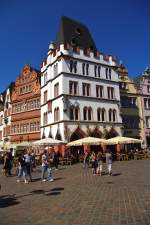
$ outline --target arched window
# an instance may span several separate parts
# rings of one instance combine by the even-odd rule
[[[106,121],[106,113],[105,109],[102,109],[102,111],[101,118],[103,122]]]
[[[84,120],[87,120],[87,107],[84,107],[83,112],[83,116]]]
[[[112,109],[109,109],[109,120],[111,123],[112,119]]]
[[[116,110],[114,108],[113,113],[113,122],[117,121],[116,120]]]
[[[74,107],[72,105],[70,108],[70,120],[74,120]]]
[[[57,121],[60,120],[60,111],[58,106],[57,111]]]
[[[101,121],[101,109],[99,107],[97,110],[97,120],[100,121]]]
[[[58,121],[60,118],[59,119],[60,115],[59,112],[59,108],[58,107],[54,109],[54,121]]]
[[[92,120],[92,109],[90,108],[88,108],[88,120]]]
[[[75,107],[74,112],[75,120],[78,120],[79,118],[79,108],[77,107]]]
[[[78,107],[72,106],[70,108],[70,120],[79,120],[79,107],[77,106]]]

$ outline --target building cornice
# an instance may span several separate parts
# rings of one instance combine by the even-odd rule
[[[46,125],[41,126],[41,128],[50,127],[48,126],[56,125],[62,123],[68,123],[74,125],[84,124],[89,125],[96,125],[94,126],[99,125],[104,126],[108,125],[113,126],[120,126],[121,128],[122,124],[123,123],[115,122],[117,123],[112,122],[108,122],[92,121],[88,121],[82,120],[78,121],[80,120],[76,121],[65,120],[61,120],[53,123],[50,123]]]
[[[85,75],[74,73],[60,72],[62,73],[57,74],[57,76],[53,77],[55,78],[49,79],[42,87],[41,85],[41,89],[45,87],[48,83],[53,81],[57,78],[62,75],[67,77],[74,78],[80,78],[80,79],[84,78],[90,81],[90,80],[93,81],[93,80],[97,81],[101,81],[112,84],[116,84],[119,85],[119,81],[117,81],[106,79],[101,78],[97,77],[92,77],[88,75]]]
[[[64,94],[62,94],[54,98],[50,99],[45,103],[40,106],[42,107],[48,104],[48,102],[53,101],[60,98],[65,97],[67,97],[69,99],[73,99],[77,100],[82,99],[87,99],[85,100],[90,99],[90,100],[92,99],[97,101],[101,103],[103,102],[106,103],[119,103],[120,101],[121,100],[113,99],[109,99],[94,97],[90,96],[74,95]]]

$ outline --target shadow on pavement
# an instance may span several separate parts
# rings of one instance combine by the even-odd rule
[[[45,191],[40,189],[38,190],[34,190],[29,193],[33,194],[45,194]]]
[[[54,178],[54,181],[60,180],[65,178],[61,177],[57,177],[59,178]]]
[[[53,191],[60,191],[64,190],[64,188],[60,188],[62,187],[58,188],[60,187],[57,188],[54,188],[50,190]]]
[[[122,175],[122,173],[113,173],[112,176],[117,176]]]
[[[0,199],[0,208],[5,208],[11,206],[16,205],[20,203],[18,200],[17,202],[17,198],[12,195],[13,196],[9,195],[3,195],[5,196],[1,196]]]
[[[54,188],[50,190],[46,190],[48,191],[40,189],[34,190],[29,193],[29,195],[36,194],[41,194],[49,196],[52,195],[58,195],[62,193],[60,192],[64,190],[64,188],[60,187],[56,188]]]
[[[46,194],[46,196],[58,195],[62,193],[58,191],[54,191],[56,192],[51,192]]]

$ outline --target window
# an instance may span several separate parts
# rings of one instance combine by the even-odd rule
[[[22,94],[22,90],[23,91],[21,87],[20,89],[20,94]]]
[[[77,73],[77,61],[74,61],[70,60],[70,70],[71,74],[72,72]]]
[[[131,116],[133,115],[128,116],[130,115],[126,116],[125,115],[122,117],[122,121],[124,125],[124,128],[129,129],[138,129],[139,128],[139,124],[140,120],[139,116]]]
[[[150,93],[150,85],[148,85],[147,88],[147,92]]]
[[[111,68],[109,68],[109,78],[111,81]]]
[[[73,95],[77,95],[78,93],[78,82],[73,81],[69,81],[69,94]]]
[[[109,122],[116,122],[117,118],[116,120],[116,110],[115,109],[113,110],[114,109],[109,109]]]
[[[54,77],[58,75],[58,64],[57,62],[54,66]]]
[[[26,86],[26,92],[28,92],[28,90],[29,86]]]
[[[34,102],[32,100],[30,103],[30,108],[31,110],[34,109]]]
[[[96,78],[97,76],[97,65],[94,66],[94,72]]]
[[[98,76],[100,79],[100,74],[101,68],[102,67],[98,66]]]
[[[47,82],[47,73],[48,72],[44,73],[44,86]]]
[[[86,64],[86,75],[89,75],[89,64]]]
[[[112,110],[110,108],[109,113],[109,122],[112,122]]]
[[[56,121],[60,120],[60,116],[59,107],[58,107],[54,109],[54,121]]]
[[[29,85],[29,92],[31,92],[31,89],[32,91],[31,85]]]
[[[82,66],[82,74],[85,75],[85,63],[83,63]]]
[[[101,98],[103,97],[103,86],[97,85],[96,86],[96,97]]]
[[[116,110],[113,110],[113,122],[117,121],[116,120]]]
[[[112,87],[107,87],[108,99],[114,99],[114,88]]]
[[[90,108],[88,108],[88,120],[91,121],[92,119],[92,109]]]
[[[40,122],[38,120],[37,125],[37,131],[40,131]]]
[[[74,73],[77,73],[77,61],[74,61]]]
[[[37,108],[40,108],[40,99],[37,99]]]
[[[108,68],[105,68],[106,74],[106,79],[108,79]]]
[[[79,118],[79,108],[74,106],[71,106],[70,109],[70,120],[78,120]]]
[[[44,112],[43,119],[43,123],[45,126],[48,122],[48,113],[46,112]]]
[[[86,120],[87,120],[87,107],[84,107],[83,112],[83,119]]]
[[[150,98],[144,98],[144,108],[149,109],[150,109]]]
[[[106,115],[105,109],[98,108],[97,111],[97,120],[103,122],[107,119],[106,118],[105,119]]]
[[[44,105],[47,101],[47,91],[44,91]]]
[[[150,116],[146,116],[145,118],[146,128],[150,128]]]
[[[74,107],[72,107],[74,106],[70,107],[70,120],[74,120]]]
[[[83,82],[82,87],[83,96],[90,96],[90,84],[86,83],[84,83]]]
[[[54,97],[57,97],[59,94],[59,83],[56,83],[54,86]]]
[[[70,72],[74,71],[73,70],[73,62],[74,61],[70,60]]]

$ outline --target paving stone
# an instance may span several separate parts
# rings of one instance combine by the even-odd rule
[[[81,225],[150,225],[150,160],[131,160],[133,161],[119,162],[115,162],[113,165],[113,170],[114,176],[109,176],[105,175],[101,177],[92,175],[91,169],[84,171],[81,164],[77,164],[72,166],[64,167],[60,170],[54,173],[54,182],[42,182],[37,179],[41,176],[39,169],[33,173],[34,182],[28,184],[20,183],[16,183],[16,177],[10,177],[6,178],[0,173],[0,182],[2,186],[0,194],[0,225]]]

